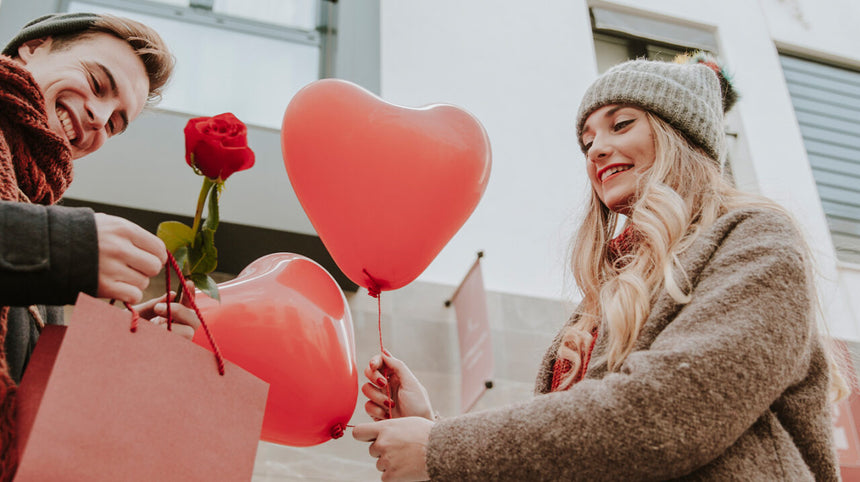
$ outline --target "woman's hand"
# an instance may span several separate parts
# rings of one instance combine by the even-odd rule
[[[377,459],[376,467],[382,473],[381,480],[385,482],[401,482],[430,480],[426,464],[426,455],[430,431],[435,423],[419,417],[407,417],[394,420],[385,420],[377,422],[356,425],[352,432],[355,439],[361,441],[372,442],[369,448],[369,454]]]
[[[195,288],[193,282],[186,281],[186,294],[181,303],[174,302],[170,303],[172,323],[171,331],[191,341],[196,330],[200,325],[200,321],[193,309],[191,308],[189,299],[194,296]],[[177,293],[171,292],[167,295],[153,299],[140,304],[134,307],[141,317],[147,319],[154,324],[167,328],[167,299],[173,300]]]
[[[435,418],[427,391],[410,370],[405,363],[386,352],[372,357],[364,372],[370,383],[365,383],[362,387],[362,393],[369,399],[365,404],[365,409],[368,415],[376,421],[392,418],[408,417],[413,416],[422,417],[431,421]],[[387,398],[390,389],[391,399]]]

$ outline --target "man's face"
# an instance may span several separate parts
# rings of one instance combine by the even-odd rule
[[[127,42],[112,35],[99,32],[75,41],[56,50],[51,50],[52,38],[40,39],[25,43],[19,49],[19,60],[35,79],[45,98],[49,127],[69,143],[74,160],[98,150],[109,137],[123,132],[129,123],[139,115],[146,102],[149,84],[144,65]]]

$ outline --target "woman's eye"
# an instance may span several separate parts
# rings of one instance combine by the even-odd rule
[[[593,143],[593,141],[590,141],[584,144],[583,150],[586,154],[589,150]]]
[[[628,120],[622,121],[615,124],[613,127],[615,131],[618,131],[626,127],[634,122],[634,119],[630,119]]]

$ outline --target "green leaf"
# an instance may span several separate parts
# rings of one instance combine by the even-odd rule
[[[175,259],[181,271],[185,274],[190,273],[190,271],[185,270],[185,266],[188,261],[189,255],[189,246],[183,246],[179,248],[173,254]]]
[[[220,302],[220,295],[218,287],[214,280],[206,274],[198,273],[197,274],[193,274],[189,277],[194,283],[195,287],[202,291],[210,297]]]
[[[180,222],[174,221],[166,221],[159,224],[157,231],[157,235],[165,244],[168,250],[176,256],[176,252],[180,247],[191,245],[195,239],[195,235],[192,228]]]
[[[204,230],[208,229],[214,233],[218,226],[220,220],[219,213],[219,204],[220,192],[223,184],[215,184],[215,185],[209,194],[208,209],[208,214],[203,226]]]
[[[197,235],[189,252],[189,273],[194,274],[202,273],[205,274],[214,271],[217,266],[217,250],[214,245],[214,231],[208,230],[201,230]]]

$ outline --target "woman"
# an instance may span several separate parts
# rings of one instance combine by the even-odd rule
[[[840,472],[832,442],[830,402],[834,387],[845,387],[816,328],[816,304],[808,251],[791,218],[774,203],[736,191],[719,173],[724,151],[723,117],[735,98],[726,77],[708,58],[686,63],[634,60],[610,69],[587,90],[577,117],[577,132],[592,188],[590,207],[573,244],[571,269],[584,298],[547,353],[536,381],[537,396],[531,401],[489,411],[434,421],[427,394],[405,365],[389,355],[373,358],[365,372],[372,383],[365,384],[366,412],[378,422],[356,426],[353,437],[372,442],[370,449],[384,480],[836,480]]]

